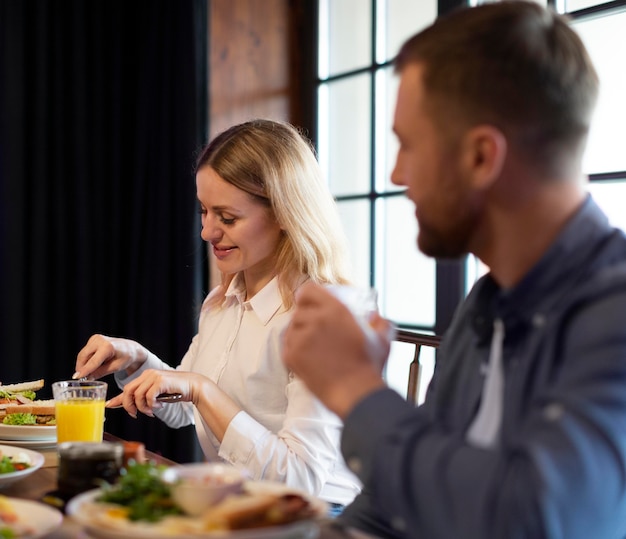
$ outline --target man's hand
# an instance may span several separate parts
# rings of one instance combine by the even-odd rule
[[[347,307],[330,292],[322,286],[306,282],[298,292],[294,315],[284,337],[284,362],[330,410],[344,419],[356,404],[367,395],[385,386],[381,373],[387,358],[394,330],[394,326],[377,314],[372,314],[367,327],[357,321]]]

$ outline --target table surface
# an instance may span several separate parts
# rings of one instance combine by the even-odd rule
[[[36,450],[45,458],[43,466],[34,472],[25,479],[11,484],[0,490],[0,494],[7,496],[39,501],[47,493],[57,489],[57,475],[58,461],[56,447]],[[87,539],[88,537],[70,517],[65,517],[62,526],[44,537],[46,539]],[[146,451],[146,458],[167,465],[175,465],[175,462],[153,452]],[[123,441],[115,436],[105,433],[104,441]]]
[[[45,460],[43,466],[23,480],[15,482],[0,490],[0,494],[7,496],[39,501],[47,493],[57,489],[57,475],[58,461],[56,447],[52,447],[48,449],[39,449],[38,452],[44,455]],[[41,539],[90,539],[89,535],[85,533],[79,525],[69,516],[65,516],[62,525]],[[362,534],[353,530],[338,531],[328,527],[330,521],[321,523],[319,539],[378,539],[371,536]],[[177,465],[174,461],[152,452],[146,450],[146,458],[165,465]],[[124,441],[106,432],[104,436],[104,441]]]

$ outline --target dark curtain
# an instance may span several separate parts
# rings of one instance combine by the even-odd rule
[[[206,0],[0,0],[0,277],[2,289],[0,323],[0,381],[7,383],[44,377],[47,386],[38,396],[48,399],[51,382],[72,376],[76,354],[94,332],[129,337],[141,342],[169,364],[178,365],[196,329],[197,315],[207,282],[205,249],[201,240],[192,165],[206,134]],[[198,453],[192,427],[172,431],[156,419],[141,417],[134,421],[121,410],[109,410],[105,430],[124,438],[144,441],[149,449],[182,462],[193,460]],[[109,397],[118,391],[110,376]]]

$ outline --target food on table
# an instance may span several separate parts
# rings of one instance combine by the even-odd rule
[[[230,496],[207,511],[202,517],[205,530],[234,530],[263,527],[282,525],[306,518],[314,517],[314,512],[307,499],[296,493],[253,493],[244,491],[242,495]]]
[[[132,521],[138,521],[142,520],[152,522],[160,520],[167,515],[182,514],[182,510],[172,501],[170,485],[161,479],[161,474],[167,467],[148,462],[146,463],[130,463],[126,469],[122,470],[122,474],[116,484],[109,488],[103,488],[103,494],[96,500],[120,505],[126,509],[120,514]]]
[[[35,392],[44,387],[44,379],[5,385],[0,384],[0,404],[11,404],[29,402],[35,399]]]
[[[0,450],[0,474],[12,473],[24,470],[32,466],[31,462],[27,454],[23,452],[20,452],[11,456],[3,454]]]
[[[37,400],[20,404],[7,404],[4,408],[4,413],[3,424],[12,425],[37,425],[50,426],[56,424],[55,413],[55,402],[53,398],[48,400]]]
[[[9,498],[0,495],[0,538],[5,539],[9,539],[30,536],[36,531],[22,520],[15,510]]]
[[[90,524],[118,530],[141,530],[145,532],[157,529],[159,534],[179,534],[200,535],[215,532],[284,525],[300,520],[312,518],[319,515],[319,507],[314,507],[306,497],[290,489],[259,488],[260,483],[247,483],[241,492],[229,495],[199,516],[188,515],[173,501],[171,494],[171,485],[162,477],[167,467],[149,462],[142,464],[130,464],[115,485],[101,488],[101,493],[78,507],[77,514],[89,514]]]
[[[0,423],[8,425],[55,425],[55,417],[54,400],[36,400],[36,391],[43,388],[44,384],[44,379],[5,385],[0,384]]]

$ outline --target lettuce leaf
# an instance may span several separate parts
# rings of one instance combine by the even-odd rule
[[[36,425],[36,417],[34,414],[26,413],[18,413],[16,414],[10,414],[4,417],[3,424],[12,425]]]

